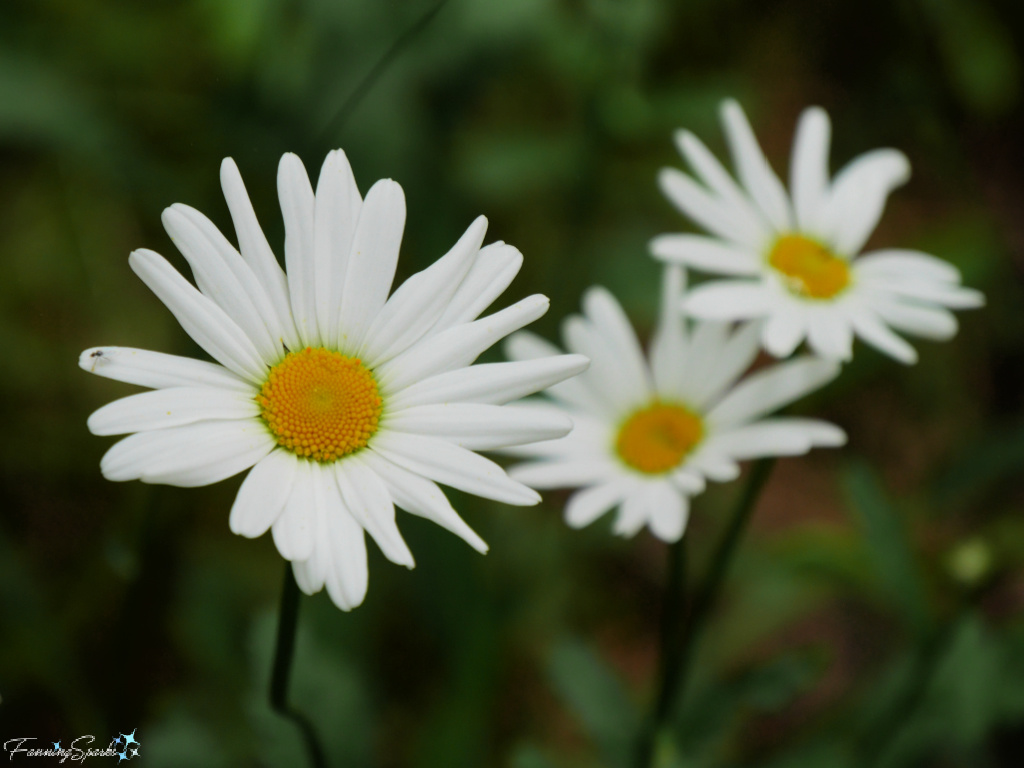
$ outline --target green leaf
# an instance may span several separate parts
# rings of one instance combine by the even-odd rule
[[[639,727],[639,716],[617,675],[589,648],[577,639],[565,639],[553,648],[548,661],[548,674],[559,696],[576,717],[592,741],[599,749],[609,764],[619,766],[628,765]]]
[[[875,561],[882,587],[894,606],[916,632],[924,633],[931,624],[923,579],[913,553],[913,545],[898,511],[885,493],[876,474],[864,463],[855,463],[844,472],[843,484],[850,508],[862,526],[869,549]]]

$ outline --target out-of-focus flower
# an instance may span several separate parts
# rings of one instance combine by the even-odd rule
[[[651,252],[659,259],[730,277],[706,283],[691,291],[685,309],[696,317],[721,320],[765,319],[762,346],[776,357],[788,357],[805,337],[812,351],[829,359],[850,360],[854,335],[905,364],[917,361],[915,349],[894,331],[939,340],[949,339],[957,332],[957,322],[950,310],[982,306],[984,299],[978,291],[961,287],[958,269],[930,255],[912,250],[886,249],[858,255],[879,220],[889,193],[909,178],[909,162],[901,152],[891,149],[875,150],[854,159],[830,181],[828,166],[830,124],[827,114],[816,106],[803,111],[793,146],[789,195],[770,167],[739,104],[729,100],[722,106],[722,119],[740,184],[736,182],[694,134],[681,130],[674,137],[697,180],[675,169],[662,169],[658,180],[662,190],[678,209],[711,235],[665,234],[651,241]]]
[[[844,432],[828,422],[794,417],[764,417],[833,379],[839,373],[839,364],[809,356],[766,367],[741,380],[759,352],[759,325],[749,323],[732,332],[729,322],[705,321],[692,324],[680,317],[677,300],[683,289],[684,271],[673,265],[666,269],[660,319],[647,360],[621,306],[607,290],[592,287],[583,297],[583,316],[570,316],[562,326],[566,348],[591,358],[591,368],[579,377],[548,388],[551,412],[568,412],[576,426],[571,434],[561,439],[513,448],[504,452],[533,459],[509,469],[510,476],[537,489],[580,488],[567,500],[566,519],[571,526],[583,527],[614,507],[621,509],[613,530],[630,537],[646,525],[665,542],[681,538],[687,522],[690,497],[705,490],[705,479],[728,482],[739,475],[738,461],[760,457],[804,454],[815,446],[839,446],[846,441]],[[521,361],[552,359],[560,350],[526,331],[510,336],[505,346],[508,357]]]
[[[564,436],[572,426],[567,417],[550,411],[511,409],[503,405],[582,371],[588,360],[578,355],[515,363],[471,365],[481,351],[545,313],[549,300],[537,294],[482,319],[477,318],[504,291],[521,267],[522,254],[501,242],[481,248],[487,221],[480,216],[446,255],[402,284],[389,298],[405,222],[404,191],[392,180],[378,181],[362,199],[343,151],[328,154],[315,193],[298,156],[286,154],[279,165],[278,188],[285,224],[285,275],[265,238],[233,160],[224,160],[220,178],[240,244],[237,250],[202,213],[178,203],[164,211],[163,224],[193,270],[198,290],[156,252],[141,249],[130,254],[129,263],[215,363],[131,348],[99,347],[82,352],[79,364],[87,371],[156,390],[127,397],[100,408],[87,420],[91,432],[101,435],[133,434],[114,445],[101,461],[107,479],[201,487],[253,467],[241,485],[229,518],[235,533],[254,538],[270,529],[280,554],[292,562],[297,584],[309,595],[325,586],[336,605],[348,611],[363,601],[368,579],[364,530],[392,561],[412,568],[414,560],[395,523],[395,505],[440,524],[483,553],[488,547],[456,513],[436,483],[519,506],[537,503],[539,496],[475,451]]]

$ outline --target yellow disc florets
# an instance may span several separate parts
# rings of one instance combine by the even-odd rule
[[[627,465],[644,473],[657,474],[669,471],[679,466],[683,459],[700,441],[705,433],[701,418],[683,406],[657,402],[632,414],[624,423],[619,432],[615,447],[619,456]]]
[[[378,427],[383,403],[374,377],[359,359],[321,348],[307,348],[297,352],[291,352],[278,364],[272,368],[257,398],[264,419],[280,445],[301,456],[323,462],[331,462],[364,447]]]
[[[850,274],[847,262],[819,243],[800,235],[783,235],[775,243],[768,257],[769,264],[784,275],[787,284],[793,292],[813,299],[830,299],[847,287],[850,281]]]

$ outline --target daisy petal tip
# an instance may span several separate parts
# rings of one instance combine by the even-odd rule
[[[98,369],[107,363],[107,352],[105,348],[101,347],[95,347],[84,350],[80,355],[77,363],[81,369],[94,374]]]

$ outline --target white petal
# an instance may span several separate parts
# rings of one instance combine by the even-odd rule
[[[519,272],[523,261],[522,254],[515,248],[502,242],[495,242],[481,249],[470,270],[459,286],[442,315],[430,330],[430,334],[437,334],[453,326],[473,321],[501,295]]]
[[[772,456],[789,456],[805,454],[814,447],[833,447],[845,445],[846,435],[840,428],[820,420],[786,417],[780,417],[742,426],[718,433],[709,438],[709,449],[726,454],[735,461]]]
[[[380,455],[371,450],[362,453],[360,457],[384,481],[395,504],[410,513],[430,520],[463,539],[479,552],[484,553],[488,552],[488,546],[459,516],[439,487],[432,481],[406,470],[387,460]]]
[[[684,374],[678,394],[687,399],[687,402],[702,390],[705,379],[705,372],[711,370],[729,339],[731,323],[711,320],[700,320],[691,324],[691,332],[686,353]]]
[[[708,448],[707,440],[697,451],[686,459],[684,470],[688,471],[697,472],[706,477],[717,482],[730,482],[738,477],[740,473],[739,465],[729,457]]]
[[[278,447],[257,463],[248,474],[242,483],[230,512],[229,525],[233,533],[253,538],[263,535],[278,518],[290,496],[297,466],[300,462],[293,453]]]
[[[409,407],[434,403],[471,402],[501,405],[555,385],[586,370],[590,360],[583,355],[557,355],[550,357],[516,362],[479,364],[439,374],[417,382],[389,397],[389,410],[397,411]]]
[[[587,377],[580,375],[547,388],[546,394],[566,404],[588,412],[612,415],[614,411],[586,382]],[[507,339],[504,345],[505,355],[514,361],[545,360],[554,360],[561,356],[561,349],[529,331],[520,331]],[[584,358],[589,360],[586,355],[570,355],[575,359]]]
[[[858,253],[878,223],[890,192],[907,181],[910,173],[909,160],[900,152],[889,149],[881,149],[864,154],[850,162],[835,178],[823,215],[823,226],[827,230],[826,235],[836,252],[841,255],[852,256]]]
[[[771,307],[769,293],[762,283],[738,280],[721,280],[707,282],[693,288],[684,301],[684,311],[696,317],[715,320],[746,320],[760,317],[766,314]]]
[[[393,562],[412,569],[415,564],[412,554],[397,527],[393,501],[384,482],[357,454],[334,464],[334,476],[346,507],[354,519],[370,534],[386,557]]]
[[[738,234],[731,236],[757,249],[770,236],[771,232],[767,221],[763,215],[752,203],[749,197],[739,187],[721,164],[699,139],[688,131],[678,131],[675,135],[675,140],[680,151],[703,182],[730,208],[734,221],[734,229]]]
[[[954,265],[924,252],[901,249],[886,249],[863,254],[852,263],[852,269],[858,279],[877,279],[883,282],[909,280],[937,281],[958,284],[961,280],[960,272]]]
[[[509,468],[509,476],[518,481],[537,489],[546,489],[569,488],[588,485],[606,480],[621,472],[619,466],[608,459],[600,457],[589,457],[522,463]]]
[[[324,548],[329,557],[329,565],[326,569],[326,585],[329,596],[338,607],[347,611],[359,606],[364,600],[368,585],[367,553],[363,529],[344,506],[336,484],[325,483],[322,508],[325,532]]]
[[[532,458],[587,458],[604,459],[614,439],[618,423],[610,423],[599,417],[577,411],[568,413],[573,423],[573,430],[563,437],[517,446],[513,445],[498,449],[499,453],[507,455]],[[558,405],[539,399],[532,399],[512,404],[505,407],[514,410],[522,409],[551,412],[553,418],[567,415]]]
[[[357,350],[361,347],[365,334],[385,303],[394,278],[405,223],[406,209],[404,194],[400,185],[388,178],[374,183],[361,207],[343,286],[337,338],[340,348],[344,350]]]
[[[638,393],[641,398],[648,398],[652,391],[653,382],[645,359],[635,332],[620,304],[609,291],[601,287],[593,287],[584,292],[583,303],[584,313],[604,342],[617,362],[617,373],[619,378],[630,391]]]
[[[804,110],[800,118],[793,145],[790,182],[797,227],[807,233],[821,235],[823,210],[829,187],[829,155],[831,128],[827,113],[819,107],[811,107]]]
[[[526,506],[538,503],[541,498],[535,492],[510,478],[501,467],[490,460],[440,439],[426,436],[405,434],[380,430],[373,438],[370,448],[388,460],[410,471],[445,485],[479,496],[519,506]]]
[[[685,325],[680,313],[680,300],[685,288],[685,269],[675,265],[669,265],[663,271],[659,323],[651,340],[650,359],[651,373],[656,391],[664,397],[678,397],[682,390],[687,371],[688,343]]]
[[[760,249],[764,245],[766,238],[764,228],[752,226],[742,228],[746,220],[743,210],[734,207],[710,194],[685,174],[673,168],[665,168],[658,173],[658,184],[662,191],[681,212],[704,229],[730,242],[753,249]]]
[[[184,357],[146,350],[124,347],[96,347],[85,350],[80,356],[79,365],[83,370],[112,379],[150,388],[183,387],[210,387],[225,388],[254,396],[256,392],[252,384],[220,365]]]
[[[173,427],[208,420],[248,419],[260,415],[260,407],[252,395],[230,390],[211,388],[173,387],[129,396],[110,403],[94,412],[87,421],[89,430],[95,435],[113,435]]]
[[[278,170],[278,191],[285,228],[285,260],[291,309],[297,332],[303,346],[320,346],[321,340],[316,315],[316,281],[314,252],[315,206],[315,195],[301,160],[293,153],[287,153],[281,157]]]
[[[689,500],[687,496],[681,493],[668,482],[664,481],[650,484],[647,490],[651,512],[649,522],[650,529],[654,535],[666,542],[674,542],[679,540],[684,533],[689,513]]]
[[[455,326],[423,340],[402,354],[385,363],[375,371],[379,385],[389,392],[396,392],[420,380],[442,372],[469,365],[483,352],[505,336],[542,316],[548,310],[549,302],[545,296],[534,294],[501,311],[467,324]]]
[[[698,235],[686,234],[670,234],[656,237],[651,241],[649,247],[652,254],[662,260],[713,273],[733,275],[751,276],[759,274],[762,270],[762,264],[757,254],[751,250],[726,243],[716,239]]]
[[[451,250],[424,270],[416,273],[393,293],[370,327],[360,355],[372,369],[406,350],[427,333],[447,306],[475,260],[487,228],[487,220],[479,215]]]
[[[362,200],[347,157],[341,149],[329,152],[321,168],[314,200],[313,258],[314,262],[316,319],[323,340],[335,340],[339,333],[339,312],[350,254],[362,205]]]
[[[854,332],[867,343],[875,347],[884,353],[905,364],[914,364],[917,360],[917,353],[910,344],[889,329],[881,319],[872,311],[865,307],[864,311],[855,312],[851,316]]]
[[[722,104],[722,115],[727,137],[739,177],[748,192],[776,231],[787,231],[793,227],[793,217],[788,197],[782,184],[771,168],[760,147],[740,105],[731,99]]]
[[[729,393],[708,413],[707,418],[719,429],[749,421],[771,412],[822,386],[836,377],[841,369],[837,363],[807,357],[803,357],[772,366],[757,372],[746,378]]]
[[[852,359],[853,330],[850,323],[839,307],[826,305],[819,307],[813,306],[808,310],[807,333],[809,347],[816,353],[824,358],[846,362]]]
[[[761,332],[759,323],[747,323],[730,335],[708,355],[702,354],[702,360],[698,363],[695,358],[691,363],[691,369],[679,393],[690,406],[702,410],[706,409],[708,404],[714,401],[736,381],[753,363],[760,351]],[[698,326],[699,333],[702,326]]]
[[[259,420],[204,422],[131,435],[123,439],[110,448],[101,460],[101,470],[107,479],[117,481],[140,479],[145,482],[191,487],[215,483],[253,466],[274,448],[273,438]]]
[[[181,204],[174,204],[163,212],[162,219],[165,229],[190,265],[200,290],[217,304],[245,333],[259,351],[264,361],[271,365],[283,356],[282,334],[272,305],[255,276],[241,257],[212,222],[197,210]]]
[[[259,353],[245,333],[226,314],[220,307],[193,287],[161,256],[152,251],[141,249],[130,253],[129,264],[133,270],[169,309],[189,336],[220,363],[248,380],[261,383],[265,377],[266,366]]]
[[[620,504],[627,494],[635,487],[635,483],[627,477],[617,477],[580,490],[572,494],[566,503],[565,512],[565,520],[570,527],[581,528],[588,525],[611,509]]]
[[[387,301],[367,332],[361,355],[369,367],[375,367],[404,351],[429,331],[444,311],[475,260],[487,228],[487,219],[480,215],[448,253],[429,267],[406,280]]]
[[[874,297],[870,300],[870,306],[882,320],[893,328],[902,332],[938,341],[944,341],[952,338],[957,333],[958,325],[956,317],[948,310],[942,307],[924,306],[900,300],[896,298]]]
[[[806,320],[806,314],[800,303],[792,299],[783,299],[777,303],[763,325],[762,334],[764,348],[768,353],[777,358],[783,359],[791,356],[807,333],[808,327]]]
[[[639,407],[651,400],[653,389],[646,376],[638,376],[635,366],[623,364],[618,352],[610,342],[609,338],[581,316],[571,315],[563,321],[562,332],[567,348],[576,353],[590,357],[591,365],[584,379],[589,388],[597,394],[606,405],[603,410],[619,415]]]
[[[706,486],[703,476],[694,470],[688,469],[682,469],[673,473],[669,478],[671,483],[680,491],[687,496],[691,496],[699,494],[705,490]]]
[[[563,437],[572,430],[572,421],[565,415],[552,409],[504,406],[472,403],[452,403],[415,406],[395,412],[389,412],[381,426],[394,431],[439,437],[471,450],[486,450],[547,440]]]
[[[649,488],[647,484],[637,484],[628,493],[621,504],[619,514],[613,526],[614,534],[627,538],[634,536],[650,521],[652,510],[649,503]]]
[[[281,556],[290,561],[301,561],[309,559],[313,554],[317,538],[316,502],[314,486],[322,481],[320,474],[320,467],[313,462],[296,459],[295,468],[291,492],[284,505],[284,509],[272,525],[273,540]]]
[[[983,294],[976,290],[946,283],[904,280],[898,281],[893,280],[883,285],[875,283],[871,287],[897,297],[904,297],[924,303],[932,303],[955,309],[977,308],[984,305],[985,301]]]
[[[222,188],[234,225],[242,258],[249,264],[271,302],[280,326],[283,343],[291,349],[298,349],[301,345],[292,319],[287,280],[260,226],[236,164],[231,158],[226,158],[221,164],[221,180]]]

